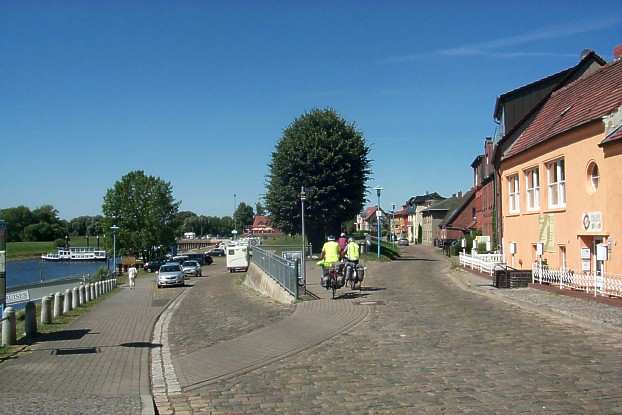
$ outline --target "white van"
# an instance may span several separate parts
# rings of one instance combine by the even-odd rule
[[[229,272],[240,271],[246,272],[248,268],[249,264],[249,256],[248,247],[243,245],[230,245],[225,248],[226,254],[226,266]]]

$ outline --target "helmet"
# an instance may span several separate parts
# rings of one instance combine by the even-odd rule
[[[354,242],[354,238],[353,237],[349,237],[348,241],[350,242]]]
[[[335,237],[331,235],[330,234],[327,238],[328,241],[334,241],[335,239]]]
[[[347,235],[345,233],[341,233],[340,235],[341,237],[345,237]]]

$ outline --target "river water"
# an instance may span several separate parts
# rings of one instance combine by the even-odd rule
[[[111,259],[108,260],[109,264],[105,261],[63,262],[54,262],[42,261],[39,259],[29,259],[23,260],[7,261],[6,266],[7,289],[16,286],[50,280],[70,277],[81,276],[95,273],[100,267],[106,267],[112,268],[112,263]]]

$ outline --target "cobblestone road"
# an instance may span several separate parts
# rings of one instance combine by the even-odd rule
[[[622,413],[622,344],[619,338],[527,312],[517,307],[464,291],[454,285],[444,273],[447,263],[426,251],[416,250],[412,260],[370,265],[365,300],[379,300],[385,304],[372,306],[366,319],[348,332],[334,337],[316,347],[233,379],[219,382],[185,393],[186,408],[196,413],[302,413],[315,414],[384,413],[388,414],[521,413],[599,414]]]

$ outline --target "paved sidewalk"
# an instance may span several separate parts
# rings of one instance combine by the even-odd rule
[[[498,299],[516,305],[547,315],[557,315],[568,319],[576,324],[598,329],[618,331],[622,326],[622,308],[600,303],[592,300],[588,297],[582,298],[568,296],[535,288],[501,289],[494,288],[491,279],[481,276],[462,268],[456,268],[451,271],[451,275],[456,282],[467,290],[484,295],[494,296]],[[429,254],[441,256],[436,252]]]
[[[178,293],[178,289],[154,292],[152,278],[141,278],[136,280],[136,289],[131,291],[124,287],[109,297],[61,331],[44,336],[31,347],[31,352],[20,354],[18,358],[0,364],[0,390],[2,394],[0,413],[13,414],[122,414],[154,413],[149,384],[149,348],[158,346],[150,343],[154,321],[171,298]]]

